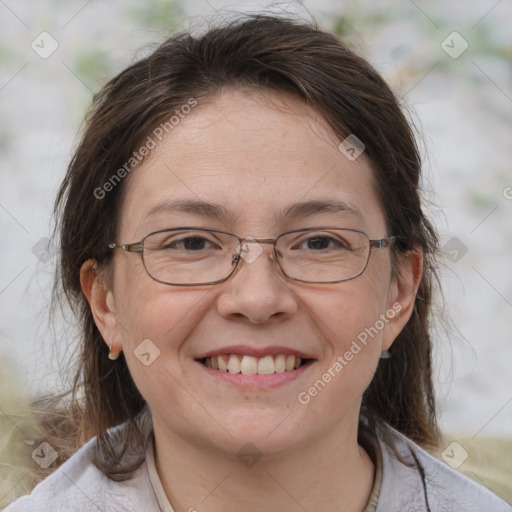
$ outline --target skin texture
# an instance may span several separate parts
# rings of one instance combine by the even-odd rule
[[[269,511],[330,510],[362,511],[373,486],[374,466],[366,453],[357,443],[357,426],[362,395],[376,369],[381,351],[389,347],[410,316],[422,268],[421,252],[416,251],[402,261],[400,283],[392,279],[389,249],[373,249],[366,272],[354,280],[335,284],[308,284],[287,280],[271,257],[271,245],[263,245],[263,252],[253,263],[242,262],[235,274],[222,284],[193,287],[168,286],[154,281],[146,273],[139,255],[115,251],[111,288],[107,287],[91,261],[85,263],[81,271],[82,285],[105,342],[116,352],[123,350],[133,378],[152,411],[155,435],[157,468],[168,497],[177,512],[195,507],[198,511],[265,510]],[[124,196],[117,243],[132,243],[154,230],[187,225],[217,228],[245,237],[272,238],[286,230],[323,225],[332,225],[363,230],[372,238],[386,238],[385,219],[373,187],[372,169],[364,154],[351,163],[338,149],[339,142],[321,118],[298,100],[284,95],[226,91],[195,108],[130,176]],[[264,347],[279,344],[312,354],[318,360],[299,378],[273,390],[244,389],[212,378],[193,358],[206,351],[236,344]],[[296,398],[326,372],[365,328],[370,327],[397,302],[402,310],[305,406]],[[190,214],[163,212],[149,219],[145,215],[156,203],[173,197],[218,203],[226,207],[230,215],[223,222]],[[322,213],[301,220],[280,220],[280,210],[291,203],[321,198],[342,199],[358,209],[362,217],[346,212]],[[162,352],[150,366],[144,366],[133,353],[143,339],[150,339]],[[264,456],[251,468],[241,463],[236,454],[249,441]]]

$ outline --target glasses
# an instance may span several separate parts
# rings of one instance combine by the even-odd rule
[[[211,285],[223,282],[235,271],[242,259],[251,264],[264,250],[259,244],[274,244],[271,259],[277,262],[284,275],[293,280],[308,283],[338,283],[356,278],[364,272],[368,264],[372,246],[378,249],[390,246],[396,238],[371,239],[363,232],[358,230],[332,227],[305,228],[284,232],[274,239],[241,238],[231,233],[210,228],[180,227],[156,231],[148,234],[138,242],[130,244],[109,243],[107,247],[140,254],[145,268],[149,276],[156,281],[167,285],[186,286]],[[254,250],[249,250],[249,243],[255,244]]]

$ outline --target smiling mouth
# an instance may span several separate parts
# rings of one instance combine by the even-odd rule
[[[232,354],[221,354],[221,355],[206,357],[197,360],[207,367],[220,372],[235,374],[252,375],[270,375],[276,373],[292,372],[315,360],[316,359],[305,359],[297,356],[280,354],[276,355],[269,355],[259,358],[248,355]]]

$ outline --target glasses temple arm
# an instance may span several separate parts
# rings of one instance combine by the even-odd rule
[[[131,244],[120,244],[112,243],[108,244],[108,248],[113,249],[120,249],[128,252],[141,253],[143,252],[143,244],[139,242]]]

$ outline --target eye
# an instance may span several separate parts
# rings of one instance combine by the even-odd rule
[[[165,244],[164,248],[174,248],[195,251],[201,250],[205,248],[209,242],[206,238],[198,236],[190,236],[192,237],[187,237],[180,240],[168,243]]]
[[[216,240],[212,237],[207,237],[202,234],[194,234],[190,233],[184,234],[182,233],[177,235],[168,236],[168,234],[157,242],[156,247],[160,250],[178,251],[187,252],[198,252],[221,248]]]
[[[346,250],[350,250],[350,244],[342,238],[340,237],[325,233],[321,234],[310,235],[306,238],[300,241],[299,244],[300,245],[299,249],[314,250],[314,251],[331,249]]]

